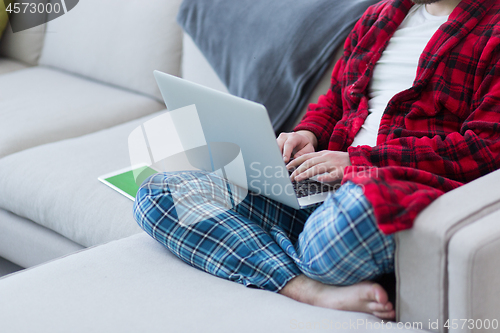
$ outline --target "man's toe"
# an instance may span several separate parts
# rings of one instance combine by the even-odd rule
[[[393,309],[393,307],[391,303],[389,302],[385,304],[383,304],[375,302],[371,302],[367,304],[368,308],[371,312],[385,312],[392,311]]]
[[[389,311],[381,312],[373,312],[373,315],[381,319],[394,319],[395,317],[395,311],[393,310]]]

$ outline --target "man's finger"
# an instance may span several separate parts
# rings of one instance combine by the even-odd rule
[[[298,158],[306,154],[314,153],[314,147],[310,144],[308,144],[294,154],[294,158]]]
[[[292,155],[293,151],[297,146],[299,143],[296,137],[289,137],[284,144],[283,149],[283,159],[285,163],[288,163],[289,162]]]
[[[321,174],[325,173],[326,168],[326,164],[322,163],[321,164],[317,164],[309,168],[303,172],[297,175],[295,178],[296,181],[300,181],[311,178],[312,177]]]
[[[303,180],[308,178],[310,177],[303,177],[303,174],[309,170],[310,169],[320,164],[323,165],[324,170],[320,173],[324,173],[329,171],[327,169],[327,165],[325,162],[321,157],[322,156],[317,156],[310,158],[303,163],[295,170],[294,175],[294,179],[299,180],[297,181]],[[299,179],[296,178],[298,177]]]
[[[278,136],[277,141],[277,142],[281,152],[283,152],[283,148],[288,136],[286,133],[282,133]]]
[[[298,166],[292,174],[291,177],[292,180],[296,179],[297,176],[305,172],[316,165],[324,162],[320,155],[316,154],[308,154],[303,156],[305,159],[306,157],[305,161]],[[327,172],[327,170],[326,170],[322,172]]]
[[[305,154],[299,157],[297,157],[292,161],[286,165],[286,166],[288,170],[295,169],[305,161],[309,158],[310,158],[314,157],[312,155],[318,154],[316,153],[307,153],[309,154]]]

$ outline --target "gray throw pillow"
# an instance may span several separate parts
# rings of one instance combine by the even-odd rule
[[[378,0],[201,0],[183,0],[177,19],[182,28],[190,35],[228,89],[230,93],[266,105],[275,131],[279,132],[290,124],[305,105],[310,94],[328,67],[334,52],[347,35],[368,6],[378,2]]]

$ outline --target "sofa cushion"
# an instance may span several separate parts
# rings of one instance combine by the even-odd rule
[[[327,330],[338,332],[388,332],[375,317],[360,313],[337,311],[306,305],[275,293],[250,288],[206,274],[182,262],[144,233],[80,252],[44,265],[13,274],[0,280],[0,329],[4,332],[70,332],[74,333],[143,332],[155,333],[174,332],[236,332],[240,333],[313,331],[320,332]],[[391,331],[417,332],[415,330],[398,330],[393,322]]]
[[[15,71],[26,68],[28,67],[24,64],[20,62],[5,58],[0,58],[0,75],[3,74]]]
[[[52,32],[46,35],[40,63],[146,94],[161,100],[161,96],[153,76],[153,71],[158,70],[175,75],[180,75],[180,61],[182,49],[182,32],[174,20],[181,0],[148,0],[147,4],[140,0],[86,0],[79,2],[77,6],[69,12],[47,24],[47,29]]]
[[[45,35],[46,23],[32,28],[14,33],[9,25],[1,39],[0,48],[0,55],[14,59],[25,63],[29,65],[37,65],[41,52]],[[10,22],[18,26],[25,26],[29,25],[31,17],[27,15],[12,13],[10,18]],[[38,0],[39,3],[46,3],[48,0]]]
[[[0,191],[9,195],[0,195],[0,207],[37,223],[66,237],[74,242],[87,247],[126,237],[141,231],[133,218],[133,202],[124,196],[98,181],[99,176],[130,166],[128,139],[130,133],[148,119],[159,114],[155,114],[108,129],[80,137],[40,146],[8,156],[0,160]]]
[[[0,256],[22,267],[31,267],[77,251],[83,249],[84,247],[53,231],[29,220],[1,209],[0,210]]]
[[[0,89],[2,93],[0,100],[0,158],[9,154],[38,145],[67,138],[79,136],[131,120],[160,110],[165,107],[156,101],[141,95],[115,88],[43,67],[35,67],[6,74],[0,76]]]

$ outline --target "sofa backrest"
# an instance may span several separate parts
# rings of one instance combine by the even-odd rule
[[[161,95],[154,79],[153,71],[158,70],[180,76],[180,64],[182,48],[182,32],[175,19],[181,0],[80,0],[78,5],[64,15],[47,23],[47,31],[40,61],[40,65],[50,66],[99,81],[148,95],[161,101]]]
[[[0,56],[9,58],[20,61],[28,65],[34,66],[38,64],[45,36],[46,24],[43,24],[29,29],[14,33],[13,32],[10,25],[8,26],[3,35],[0,42]],[[26,15],[11,13],[10,22],[20,25],[26,25],[29,19]],[[42,3],[47,2],[47,0],[41,0],[38,2]]]

